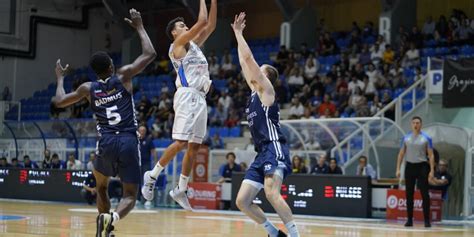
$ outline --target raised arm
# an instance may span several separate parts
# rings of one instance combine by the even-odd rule
[[[174,41],[173,56],[176,58],[181,58],[185,56],[186,55],[186,51],[185,47],[189,42],[197,37],[207,26],[208,21],[207,17],[207,8],[205,2],[205,0],[200,0],[200,8],[198,18],[196,23],[187,31],[180,35],[176,37]]]
[[[273,103],[275,98],[275,92],[273,86],[269,80],[262,72],[260,68],[256,62],[250,49],[243,35],[243,31],[245,27],[245,13],[243,12],[236,16],[234,22],[232,26],[237,40],[238,46],[239,61],[241,65],[243,74],[248,84],[252,91],[257,91],[263,104],[270,107]]]
[[[199,46],[202,46],[204,43],[208,38],[214,31],[216,27],[217,17],[217,0],[212,0],[211,2],[211,6],[209,14],[208,22],[206,26],[202,32],[196,37],[192,40]]]
[[[66,65],[66,67],[62,67],[62,66],[59,58],[56,63],[56,67],[55,70],[57,78],[57,84],[56,95],[52,99],[52,101],[56,107],[61,108],[67,107],[82,100],[83,98],[87,98],[89,94],[90,88],[90,82],[83,83],[74,91],[70,93],[66,94],[64,88],[64,75],[69,66],[70,65]]]
[[[142,54],[131,64],[126,65],[118,69],[117,73],[121,75],[121,79],[123,83],[131,83],[131,79],[136,75],[143,71],[154,59],[156,57],[156,53],[152,43],[144,28],[140,12],[134,9],[130,9],[131,19],[125,18],[124,20],[129,23],[132,27],[136,29],[140,39],[142,50]]]

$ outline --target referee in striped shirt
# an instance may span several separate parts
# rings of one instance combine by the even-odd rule
[[[422,124],[422,120],[419,116],[412,117],[411,124],[412,132],[408,133],[402,140],[401,147],[398,157],[396,174],[397,178],[400,178],[400,169],[403,159],[406,158],[405,175],[407,210],[407,221],[405,225],[407,227],[413,226],[413,210],[415,185],[416,182],[421,193],[423,201],[423,211],[425,227],[431,227],[430,220],[430,208],[429,185],[428,180],[434,177],[435,164],[434,160],[432,140],[427,134],[421,131]]]

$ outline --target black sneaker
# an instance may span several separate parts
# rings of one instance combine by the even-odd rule
[[[277,237],[287,237],[287,235],[283,232],[280,230],[279,229]],[[270,237],[270,235],[267,236]]]
[[[112,225],[113,217],[111,214],[107,213],[103,213],[99,215],[98,216],[96,222],[97,222],[96,237],[110,237],[114,236],[112,232],[114,230],[114,226]]]
[[[431,224],[428,220],[426,223],[426,220],[424,225],[426,228],[430,228],[431,226]]]
[[[407,227],[412,227],[413,225],[413,221],[411,220],[407,220],[407,221],[404,226]]]

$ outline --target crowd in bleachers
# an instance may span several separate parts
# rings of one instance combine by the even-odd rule
[[[474,20],[469,20],[462,11],[454,10],[450,17],[440,16],[436,22],[429,16],[420,31],[416,25],[410,28],[400,27],[398,34],[392,44],[388,44],[382,36],[378,35],[373,23],[367,21],[362,28],[354,21],[349,31],[339,32],[330,31],[322,18],[318,27],[318,41],[316,45],[308,45],[304,43],[297,49],[291,49],[281,46],[278,38],[248,40],[256,61],[260,64],[266,63],[276,66],[280,73],[280,80],[276,83],[275,88],[279,103],[288,110],[290,119],[371,116],[378,112],[417,80],[421,79],[426,71],[428,56],[457,58],[474,56],[474,48],[472,44]],[[216,147],[222,147],[217,140],[227,137],[241,136],[240,122],[243,118],[244,110],[250,90],[239,72],[237,49],[233,48],[218,55],[214,51],[207,54],[213,86],[207,97],[209,116],[209,129],[208,143],[214,142]],[[140,123],[147,126],[158,147],[169,144],[174,115],[172,102],[175,89],[174,80],[176,75],[167,57],[163,54],[146,72],[134,79],[134,97]],[[62,111],[48,105],[55,90],[55,85],[51,84],[46,90],[36,92],[32,98],[22,100],[22,119],[45,119],[57,117]],[[74,70],[65,80],[66,92],[76,88],[80,83],[95,78],[93,72],[87,68]],[[92,114],[86,100],[72,107],[71,118],[91,118]],[[411,109],[411,95],[407,95],[402,104],[405,111]],[[116,65],[121,65],[120,54],[116,53],[111,55]],[[419,88],[416,92],[415,98],[422,98],[425,92],[423,88]],[[394,118],[394,107],[385,113],[385,117]],[[7,116],[13,116],[16,112],[14,107]]]
[[[44,150],[43,159],[41,162],[37,162],[38,159],[31,160],[29,155],[24,155],[22,161],[17,158],[11,158],[11,162],[9,163],[7,157],[0,157],[0,168],[15,168],[38,169],[48,169],[71,170],[93,170],[93,162],[95,158],[95,152],[90,153],[85,164],[75,157],[74,153],[69,153],[67,159],[61,159],[57,153],[52,153],[49,149]]]

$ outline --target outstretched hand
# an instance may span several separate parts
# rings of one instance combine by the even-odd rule
[[[245,12],[241,12],[240,14],[235,16],[234,23],[231,24],[232,27],[235,33],[242,33],[246,26],[246,22],[245,17],[246,16]]]
[[[129,10],[130,14],[130,19],[128,18],[124,18],[125,21],[131,26],[136,29],[139,27],[143,26],[143,24],[140,12],[137,11],[137,10],[133,8]]]
[[[69,64],[67,64],[64,68],[61,64],[61,60],[59,58],[56,63],[55,74],[56,72],[57,79],[63,78],[65,74],[69,67]]]

